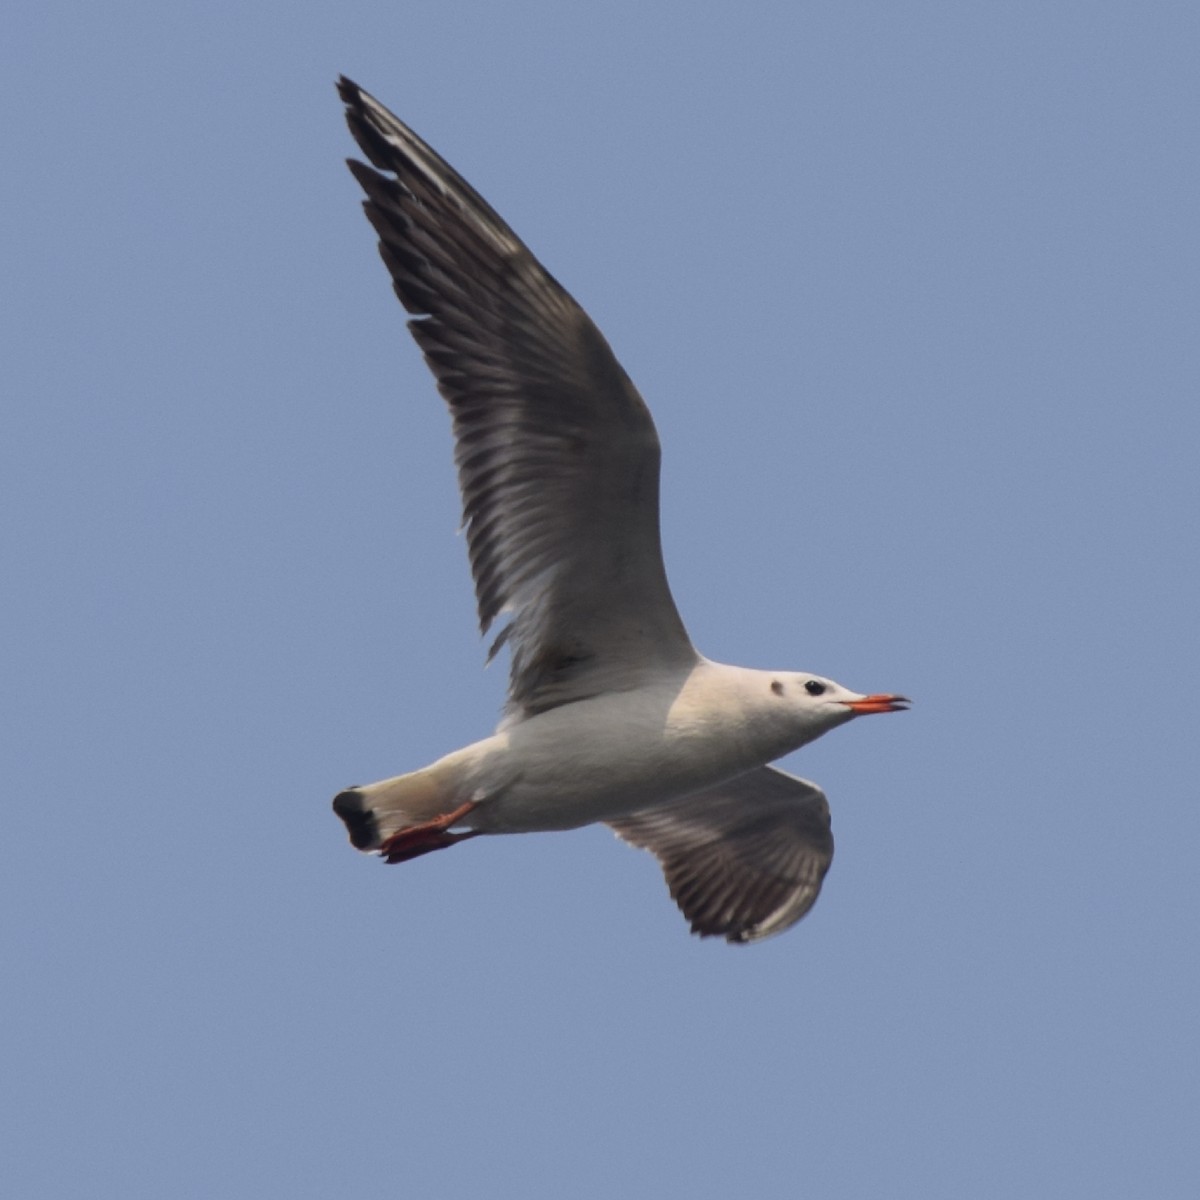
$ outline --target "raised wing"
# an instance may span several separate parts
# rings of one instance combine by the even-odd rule
[[[716,787],[608,823],[623,840],[652,852],[660,862],[672,897],[699,936],[721,935],[734,944],[755,941],[783,931],[802,918],[815,902],[834,853],[827,799],[818,786],[769,767],[761,767]]]
[[[348,165],[368,196],[363,207],[380,237],[379,249],[403,306],[415,316],[408,324],[452,412],[463,514],[481,628],[485,633],[502,612],[511,618],[492,646],[489,659],[507,639],[511,652],[508,712],[510,721],[603,691],[625,691],[664,668],[689,664],[697,658],[670,595],[661,556],[658,520],[659,444],[650,413],[595,325],[475,190],[411,130],[355,84],[343,78],[339,84],[351,132],[376,170],[353,160]]]

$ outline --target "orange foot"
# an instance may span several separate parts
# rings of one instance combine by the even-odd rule
[[[468,801],[454,810],[426,822],[400,830],[385,840],[378,849],[387,864],[401,863],[478,835],[480,831],[469,831],[458,833],[449,832],[450,828],[459,821],[476,806],[476,802]]]

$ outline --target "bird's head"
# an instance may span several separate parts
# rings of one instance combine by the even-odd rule
[[[806,720],[822,732],[842,724],[857,716],[907,710],[911,702],[902,695],[877,693],[869,694],[856,693],[830,679],[810,674],[789,674],[772,681],[771,688],[775,694],[786,698]]]

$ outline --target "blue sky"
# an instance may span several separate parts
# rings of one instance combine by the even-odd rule
[[[4,86],[0,490],[4,832],[1,846],[3,1193],[32,1200],[92,1197],[613,1197],[1192,1197],[1200,1174],[1197,737],[1200,328],[1200,16],[1192,4],[436,4],[216,3],[25,6],[0,44]],[[711,658],[825,673],[858,690],[911,694],[914,711],[841,729],[784,763],[829,792],[839,850],[820,902],[803,924],[747,949],[690,938],[652,862],[602,831],[485,840],[389,870],[351,851],[328,805],[338,788],[410,769],[491,730],[504,688],[503,666],[484,672],[457,515],[448,419],[403,325],[342,159],[351,151],[332,80],[353,76],[422,133],[483,192],[595,318],[652,407],[665,445],[663,523],[669,577],[695,642]]]

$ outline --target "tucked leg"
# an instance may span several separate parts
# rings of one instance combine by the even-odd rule
[[[433,851],[444,848],[478,835],[478,831],[450,832],[450,828],[476,807],[476,802],[468,801],[452,811],[425,822],[398,831],[383,842],[378,850],[388,864],[407,861]]]

